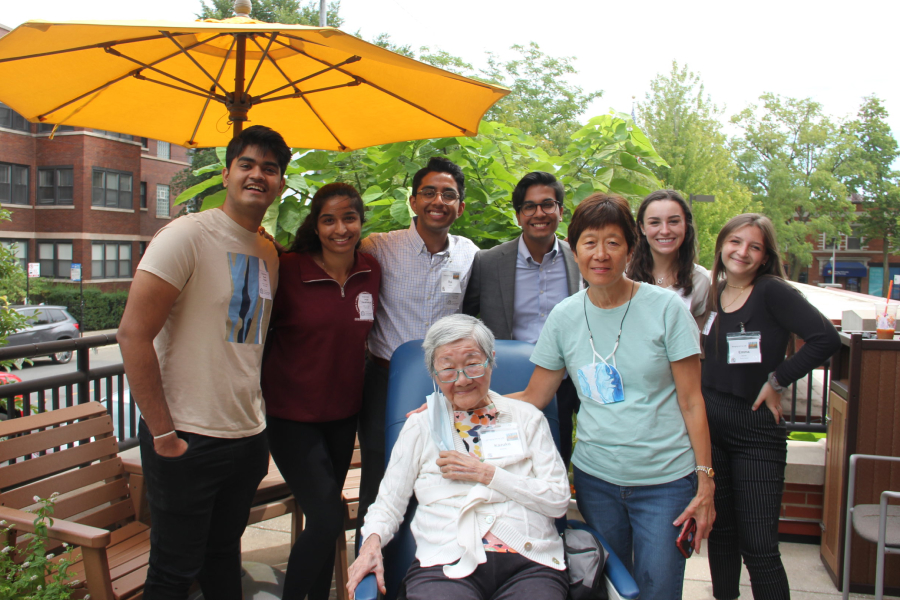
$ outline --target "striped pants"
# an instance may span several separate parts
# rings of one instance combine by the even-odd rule
[[[751,403],[742,398],[703,387],[712,444],[712,460],[715,471],[715,498],[716,520],[710,535],[708,551],[714,597],[719,600],[732,600],[738,598],[742,556],[748,568],[754,600],[782,600],[790,598],[790,592],[778,545],[778,526],[787,454],[785,425],[775,423],[772,413],[763,405],[756,411],[751,411]]]

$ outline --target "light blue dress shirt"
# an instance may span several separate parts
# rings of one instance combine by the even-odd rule
[[[557,239],[549,253],[545,254],[541,263],[535,262],[521,235],[519,239],[516,267],[512,338],[534,344],[539,338],[544,325],[552,309],[560,302],[568,297],[568,286],[565,262]]]

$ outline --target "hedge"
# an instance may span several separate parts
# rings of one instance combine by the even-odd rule
[[[45,304],[66,306],[69,313],[81,323],[82,331],[93,331],[118,328],[123,313],[127,297],[127,291],[104,292],[92,287],[84,287],[84,317],[82,322],[80,303],[80,293],[78,287],[72,286],[59,285],[48,288],[42,295],[40,299],[33,298]]]

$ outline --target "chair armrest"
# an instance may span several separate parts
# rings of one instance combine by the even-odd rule
[[[374,573],[369,573],[358,585],[355,592],[355,600],[377,600],[378,596],[377,582]]]
[[[621,597],[627,599],[634,598],[638,598],[639,592],[637,585],[632,576],[616,554],[613,551],[608,543],[602,535],[594,529],[582,522],[573,520],[568,520],[568,526],[574,529],[581,529],[592,533],[600,542],[608,554],[604,572]]]
[[[53,519],[53,524],[48,526],[48,538],[71,544],[91,548],[106,548],[110,543],[111,533],[106,530],[76,523],[69,522],[62,519]],[[28,533],[35,533],[34,521],[37,515],[21,510],[0,506],[0,520],[7,520],[16,530]]]
[[[120,457],[122,461],[124,468],[125,472],[131,474],[143,475],[143,471],[142,464],[140,458],[128,458]]]
[[[890,490],[881,492],[881,504],[887,505],[890,499],[900,499],[900,492],[896,491],[888,491]]]

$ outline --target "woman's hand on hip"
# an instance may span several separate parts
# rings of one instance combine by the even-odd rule
[[[470,481],[487,485],[492,481],[495,471],[495,467],[469,455],[463,454],[457,451],[442,451],[436,463],[439,467],[444,478],[455,480]]]
[[[756,400],[752,406],[752,410],[756,411],[760,406],[764,403],[774,416],[776,424],[779,424],[783,416],[781,402],[782,400],[781,393],[776,391],[767,381],[762,387]]]
[[[364,577],[371,573],[375,574],[378,588],[382,594],[386,593],[384,578],[384,570],[380,536],[372,533],[364,542],[356,559],[348,570],[348,578],[347,589],[351,600],[355,597],[355,590]]]
[[[698,472],[698,489],[697,493],[688,506],[672,524],[676,526],[685,526],[690,517],[695,519],[697,528],[692,545],[695,551],[700,552],[702,541],[708,537],[716,517],[714,502],[715,485],[712,479]]]

